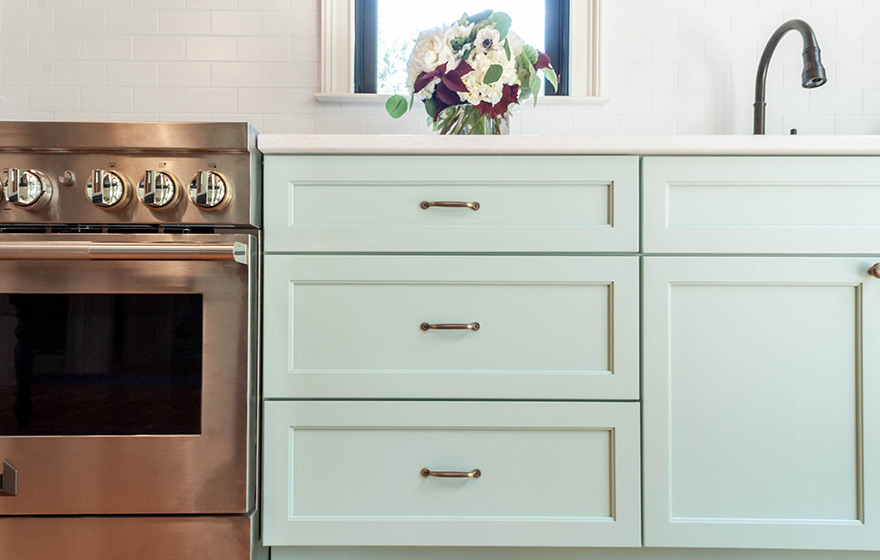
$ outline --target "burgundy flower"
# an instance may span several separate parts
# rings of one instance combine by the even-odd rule
[[[499,117],[505,114],[510,104],[518,102],[519,85],[512,85],[505,84],[503,88],[501,100],[494,105],[492,105],[485,101],[481,102],[477,107],[481,116],[488,116],[492,118]]]
[[[550,59],[548,55],[542,52],[539,52],[538,58],[534,66],[536,70],[542,69],[543,68],[550,67]]]
[[[457,92],[467,92],[467,88],[461,77],[474,70],[471,66],[462,60],[454,70],[447,72],[445,63],[439,66],[431,72],[422,72],[416,79],[413,88],[416,93],[427,87],[434,79],[439,77],[441,81],[437,84],[435,92],[436,111],[432,118],[436,121],[441,111],[445,108],[462,103]]]

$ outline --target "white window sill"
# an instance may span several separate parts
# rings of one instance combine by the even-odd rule
[[[384,105],[391,94],[371,94],[367,93],[353,94],[321,93],[314,93],[315,100],[319,103],[335,103],[353,105]],[[610,97],[592,96],[543,96],[539,98],[539,104],[554,105],[602,105],[606,104],[610,101]]]

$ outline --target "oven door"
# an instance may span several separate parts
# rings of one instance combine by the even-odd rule
[[[0,480],[0,515],[77,514],[246,514],[254,504],[254,460],[256,340],[248,325],[256,325],[258,238],[247,234],[124,235],[10,234],[0,236],[0,459],[4,466]]]

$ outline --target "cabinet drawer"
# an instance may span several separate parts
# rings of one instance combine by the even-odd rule
[[[638,399],[638,258],[630,257],[370,256],[265,256],[264,323],[264,384],[266,397],[399,398]],[[479,330],[422,330],[423,324],[479,325]]]
[[[846,253],[875,252],[880,243],[880,158],[866,157],[648,157],[643,160],[644,194],[644,251],[649,252],[708,253]]]
[[[265,479],[263,538],[264,545],[543,546],[640,546],[639,404],[631,403],[280,402],[266,402]],[[434,478],[421,475],[423,470],[469,472],[479,468],[480,478]]]
[[[638,157],[534,156],[266,156],[265,161],[265,199],[274,202],[265,206],[266,252],[547,252],[638,251]],[[436,207],[422,208],[421,203],[443,201],[479,203],[479,209]]]

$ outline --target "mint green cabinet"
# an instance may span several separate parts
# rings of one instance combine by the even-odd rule
[[[266,156],[264,181],[266,252],[498,252],[513,253],[606,252],[636,252],[638,248],[638,158],[627,156],[604,157],[588,156],[271,156]],[[423,208],[422,202],[454,202],[471,206]]]

